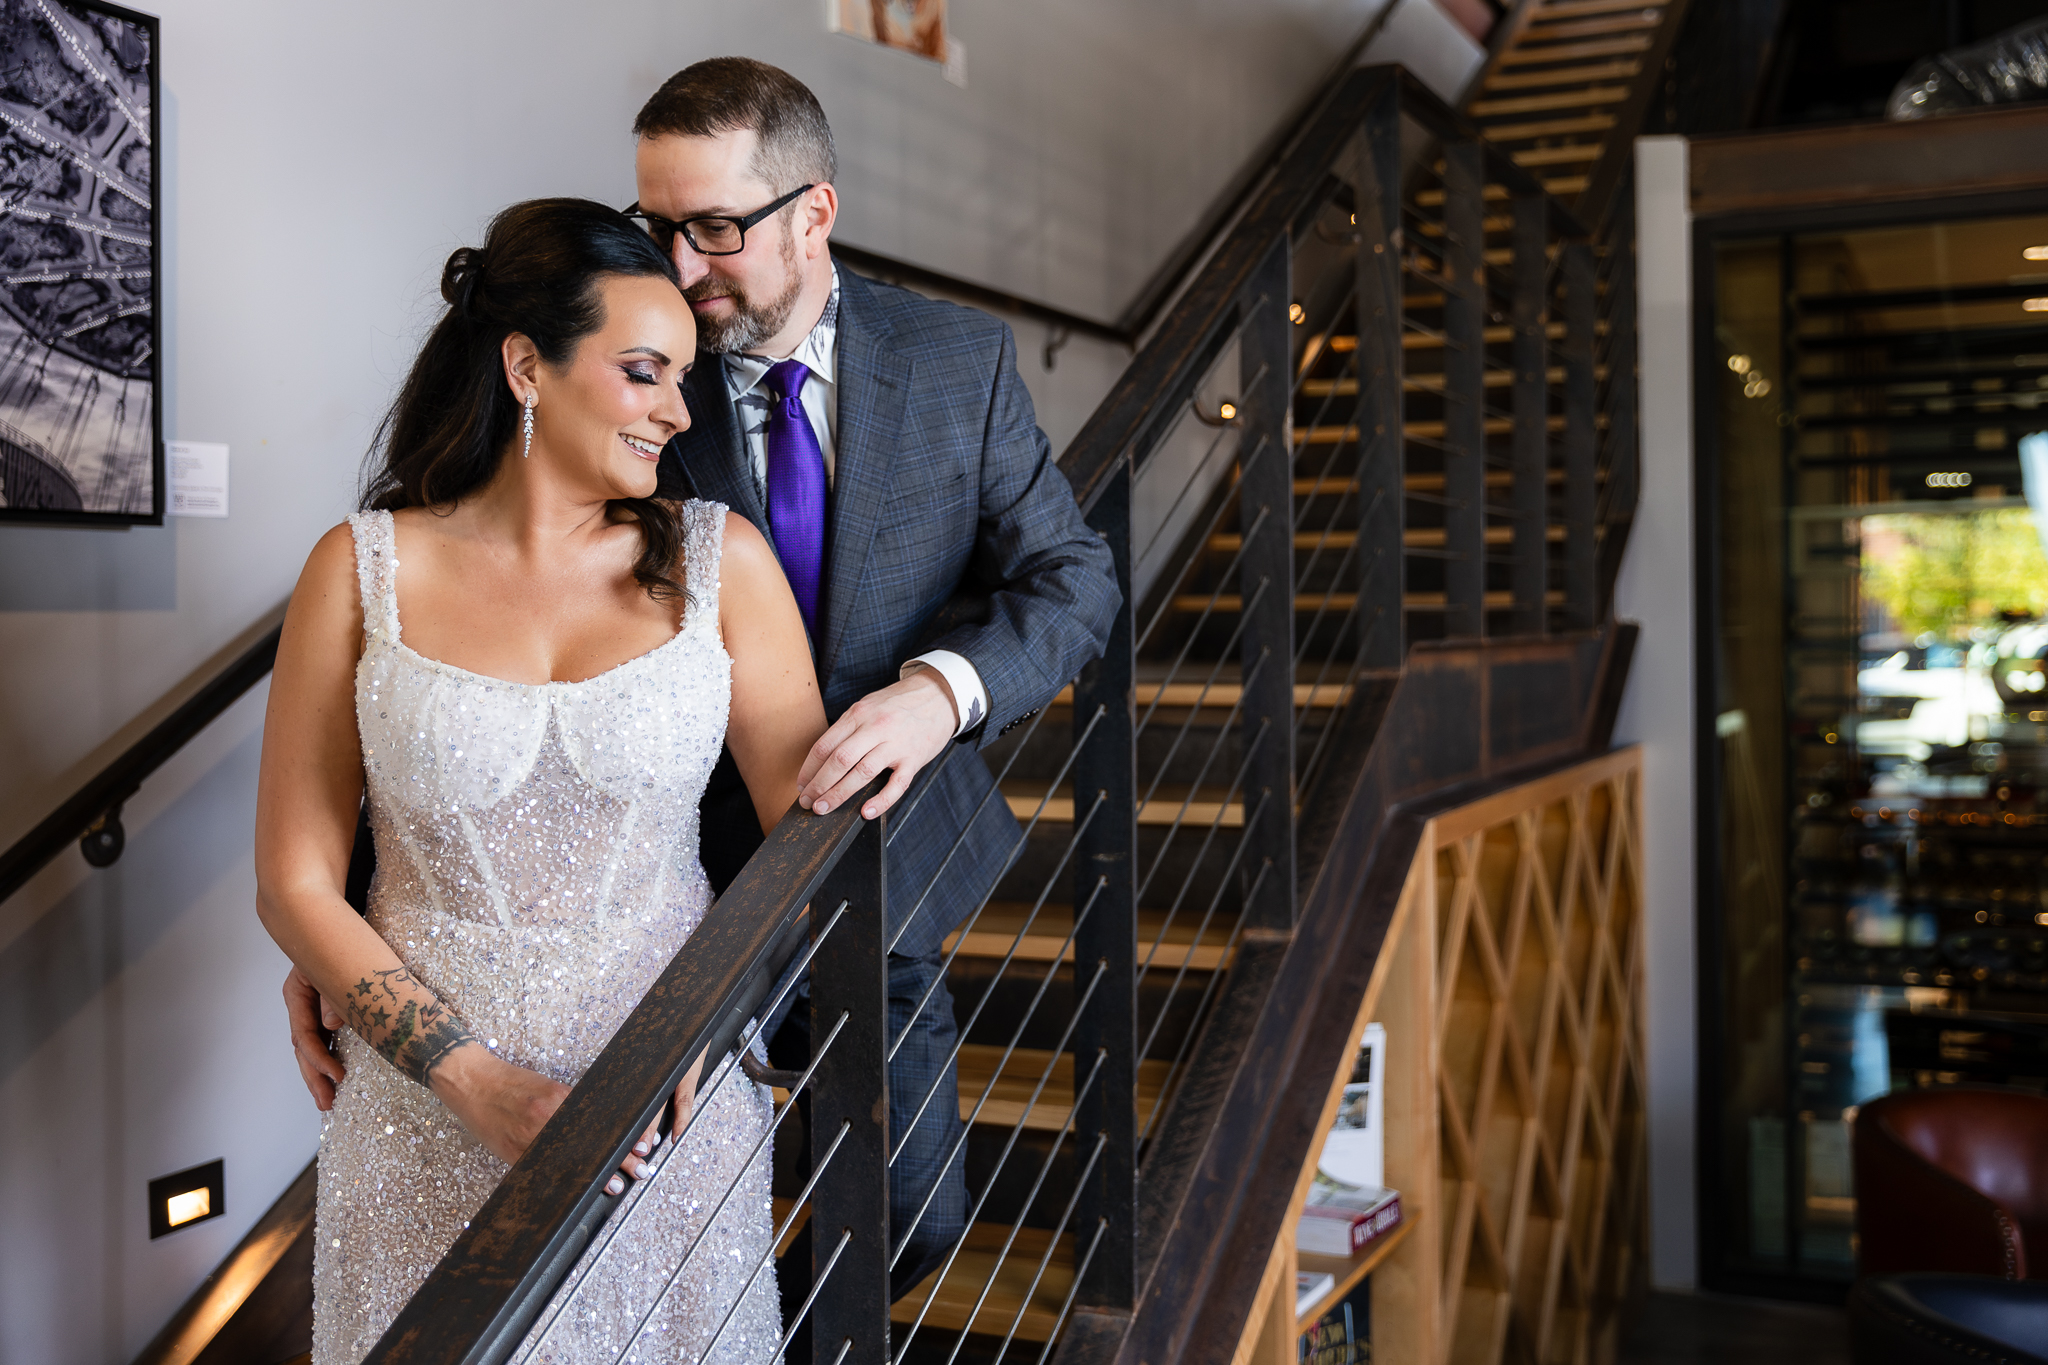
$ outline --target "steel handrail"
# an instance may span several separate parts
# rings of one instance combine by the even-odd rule
[[[94,775],[42,821],[0,855],[0,901],[6,900],[74,840],[79,840],[84,858],[94,867],[111,866],[125,846],[125,831],[120,821],[122,806],[144,782],[271,671],[276,657],[281,625],[268,630],[166,717]]]

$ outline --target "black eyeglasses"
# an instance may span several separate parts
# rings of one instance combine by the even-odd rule
[[[796,188],[762,208],[743,217],[701,216],[678,222],[647,212],[636,203],[624,211],[624,216],[642,223],[653,240],[664,253],[672,253],[675,236],[679,231],[694,251],[707,256],[736,255],[744,249],[746,231],[815,186],[815,182]]]

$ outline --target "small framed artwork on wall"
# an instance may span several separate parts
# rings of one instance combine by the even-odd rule
[[[0,521],[54,524],[161,524],[165,500],[160,398],[160,218],[158,210],[158,19],[93,0],[0,0]]]
[[[947,60],[947,0],[830,0],[828,14],[833,30],[940,62]]]

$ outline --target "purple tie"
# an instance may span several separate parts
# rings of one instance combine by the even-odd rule
[[[802,387],[810,372],[802,363],[792,359],[773,364],[764,377],[771,402],[766,433],[766,481],[770,530],[781,562],[808,631],[815,637],[827,497],[826,472],[818,440],[802,403]]]

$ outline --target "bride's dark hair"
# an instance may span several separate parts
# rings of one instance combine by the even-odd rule
[[[569,360],[581,340],[604,325],[601,281],[608,276],[661,276],[676,284],[676,267],[642,229],[610,207],[588,200],[555,197],[514,204],[493,218],[481,248],[460,248],[448,257],[439,288],[450,309],[432,329],[373,441],[360,498],[364,510],[445,507],[484,486],[496,473],[520,425],[521,411],[505,382],[501,345],[514,332],[530,338],[543,361],[558,368]],[[682,548],[683,533],[672,505],[652,498],[627,498],[611,504],[636,518],[643,538],[633,577],[657,600],[686,595],[670,573]]]

